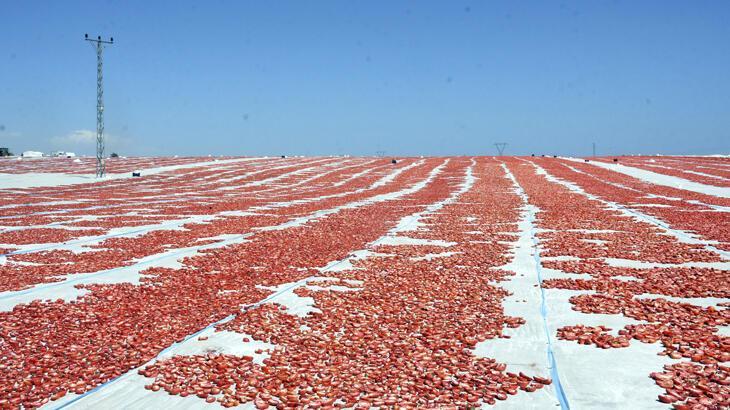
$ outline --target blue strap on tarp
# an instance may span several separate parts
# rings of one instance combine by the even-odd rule
[[[547,309],[545,292],[542,286],[542,278],[541,261],[538,248],[538,242],[535,231],[534,222],[535,219],[534,214],[529,214],[531,240],[533,241],[534,256],[538,278],[540,292],[541,294],[541,308],[540,310],[543,321],[544,328],[547,340],[547,354],[551,377],[556,390],[558,400],[562,410],[569,410],[570,406],[561,382],[553,350],[552,340],[547,322]]]

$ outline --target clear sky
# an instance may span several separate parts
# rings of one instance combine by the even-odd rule
[[[3,1],[0,5],[0,145],[15,151],[64,149],[89,154],[94,153],[96,60],[92,47],[83,40],[83,34],[113,36],[116,43],[105,51],[106,130],[109,135],[108,149],[124,155],[186,155],[339,154],[372,155],[381,149],[391,155],[494,154],[493,142],[508,141],[507,154],[589,154],[595,140],[599,154],[642,153],[730,153],[730,1],[518,1],[492,2],[302,1],[98,2],[88,1]]]

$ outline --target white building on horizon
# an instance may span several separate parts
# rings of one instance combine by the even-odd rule
[[[38,158],[43,157],[43,153],[38,151],[24,151],[21,155],[22,157],[27,158]]]

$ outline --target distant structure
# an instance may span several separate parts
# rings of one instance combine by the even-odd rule
[[[22,157],[31,158],[38,158],[43,157],[43,153],[38,151],[26,151],[21,154]]]
[[[494,144],[497,149],[499,157],[500,156],[502,156],[504,151],[504,150],[508,144],[505,142],[498,142]]]
[[[594,141],[592,144],[592,156],[595,157],[596,155],[596,144]]]
[[[11,154],[9,150],[9,148],[5,147],[0,147],[0,157],[4,157],[11,156]]]
[[[104,176],[105,172],[104,161],[104,122],[103,115],[104,111],[103,96],[103,50],[105,46],[113,44],[113,36],[108,41],[104,40],[99,36],[95,39],[89,38],[88,34],[85,34],[85,41],[90,41],[95,48],[97,56],[97,150],[96,155],[97,159],[96,176],[100,178]]]
[[[73,152],[61,151],[55,151],[51,153],[52,158],[53,157],[59,157],[72,158],[76,156],[77,155]]]
[[[376,150],[376,156],[379,157],[384,157],[386,152],[387,151],[382,150],[378,150],[377,152]]]

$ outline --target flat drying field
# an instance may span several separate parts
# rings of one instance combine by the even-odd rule
[[[156,409],[161,408],[441,408],[580,409],[728,409],[730,401],[730,157],[640,157],[600,158],[506,157],[442,157],[390,159],[365,157],[249,158],[110,158],[107,179],[95,180],[93,159],[2,159],[0,167],[0,408]]]

